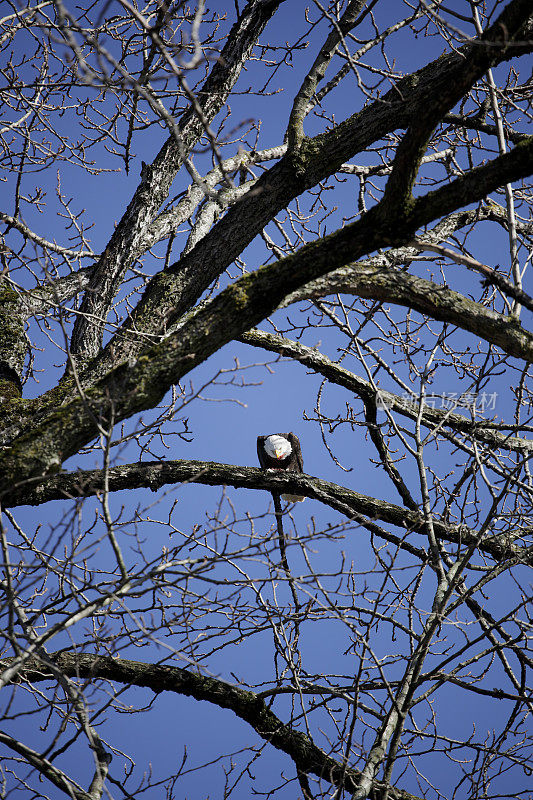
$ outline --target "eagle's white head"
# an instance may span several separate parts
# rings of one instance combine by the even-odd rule
[[[292,451],[292,447],[289,441],[285,437],[274,434],[269,436],[265,440],[264,447],[268,456],[280,460],[289,456]]]

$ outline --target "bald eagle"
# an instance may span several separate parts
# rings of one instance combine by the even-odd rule
[[[260,466],[264,469],[273,469],[299,473],[303,473],[303,461],[299,439],[292,432],[274,434],[257,437],[257,449]],[[287,502],[302,502],[306,497],[295,495],[285,494],[280,496]]]

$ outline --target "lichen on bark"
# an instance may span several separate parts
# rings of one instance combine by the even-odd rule
[[[5,401],[20,397],[22,393],[22,372],[28,349],[28,342],[25,332],[25,318],[20,295],[6,284],[5,279],[0,289],[0,397]]]

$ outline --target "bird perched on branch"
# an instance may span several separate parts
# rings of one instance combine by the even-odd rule
[[[266,470],[270,469],[298,473],[303,473],[303,462],[299,438],[292,433],[273,434],[257,437],[257,449],[260,466]],[[276,492],[272,492],[278,536],[278,541],[281,559],[281,565],[286,574],[294,602],[295,610],[299,615],[300,607],[295,582],[291,574],[287,558],[286,537],[283,527],[283,513],[281,507],[280,495]],[[281,497],[288,502],[300,502],[306,498],[301,496],[284,494]]]
[[[271,469],[299,473],[303,473],[303,461],[299,439],[292,432],[274,434],[257,437],[257,449],[260,466],[264,469]],[[285,494],[280,496],[287,502],[302,502],[306,497],[295,495]]]

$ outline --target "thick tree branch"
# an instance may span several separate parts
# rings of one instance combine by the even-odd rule
[[[189,460],[179,460],[123,465],[110,468],[106,475],[103,470],[94,470],[65,473],[47,479],[32,490],[24,489],[4,497],[4,506],[14,506],[26,504],[37,505],[53,500],[92,496],[103,491],[105,485],[111,491],[141,488],[148,488],[155,491],[168,484],[197,483],[208,485],[230,485],[236,488],[259,489],[278,494],[299,494],[320,501],[343,514],[356,519],[359,515],[391,524],[405,530],[424,533],[426,524],[423,515],[382,500],[361,494],[348,488],[311,476],[262,470],[258,468]],[[485,536],[479,543],[479,549],[499,561],[511,558],[533,563],[533,556],[524,548],[513,544],[513,531],[505,535]],[[470,547],[479,538],[476,532],[464,526],[449,525],[435,518],[433,522],[436,533],[441,540]],[[411,550],[406,542],[406,548],[419,556],[420,550]],[[399,537],[392,535],[391,540],[397,543]],[[383,536],[387,539],[387,532],[383,530]]]
[[[22,372],[28,349],[28,341],[26,337],[24,325],[25,319],[20,294],[7,285],[5,279],[0,290],[0,327],[1,331],[0,344],[0,398],[4,401],[20,397],[22,393]]]
[[[366,403],[375,403],[379,401],[389,409],[413,420],[418,419],[418,398],[409,399],[380,389],[378,395],[369,382],[338,364],[332,361],[318,350],[277,335],[258,330],[251,330],[238,337],[241,342],[292,358],[323,376],[330,382],[339,385],[356,394]],[[501,432],[499,423],[490,423],[482,420],[474,421],[452,411],[439,409],[426,405],[422,411],[421,422],[428,428],[440,427],[443,425],[474,439],[494,447],[526,453],[533,453],[533,440],[519,437]]]
[[[374,266],[360,265],[356,263],[334,270],[325,276],[302,287],[287,298],[286,304],[308,299],[316,299],[336,293],[344,293],[395,304],[410,308],[437,320],[450,323],[500,348],[510,355],[528,362],[533,362],[533,334],[515,322],[513,318],[496,312],[440,284],[403,271],[391,269],[385,258],[381,258],[382,264]]]

